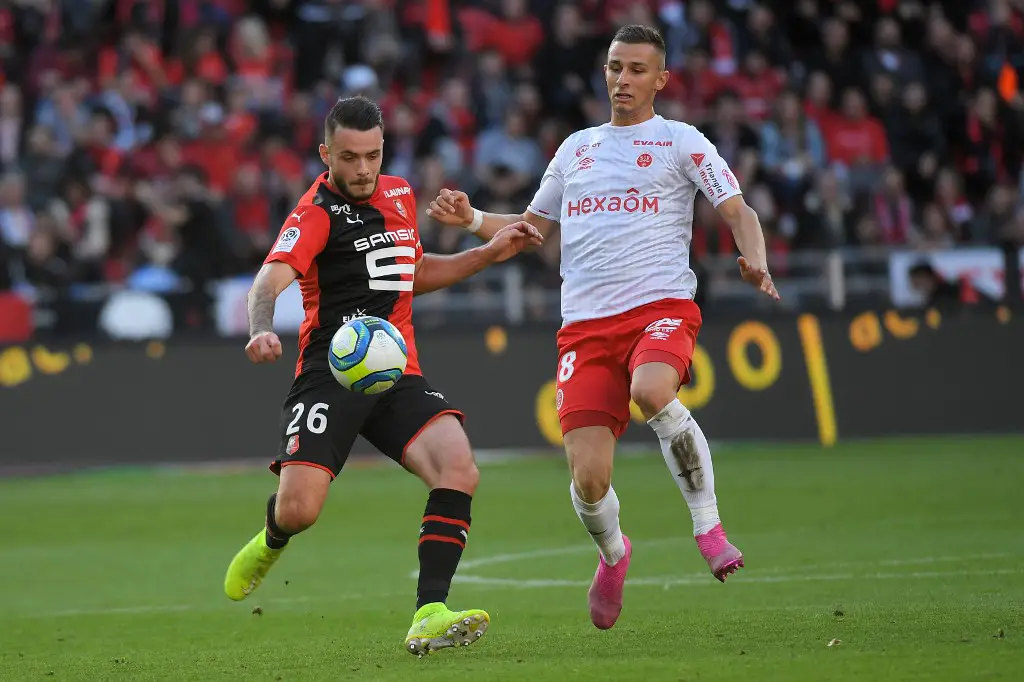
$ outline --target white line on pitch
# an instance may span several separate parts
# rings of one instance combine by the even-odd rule
[[[799,571],[807,571],[859,567],[904,566],[976,561],[1010,558],[1017,555],[1005,553],[983,553],[973,555],[916,557],[852,562],[838,562],[790,567],[766,567],[758,569],[758,573],[791,573]],[[582,544],[566,547],[540,549],[514,553],[507,553],[463,561],[459,565],[460,577],[474,579],[474,576],[466,576],[465,572],[479,567],[527,560],[582,553],[597,553],[593,544]],[[647,547],[677,544],[685,539],[680,537],[649,540],[636,540],[634,547]],[[408,575],[414,580],[418,575],[418,570],[412,570]]]
[[[845,573],[829,574],[796,574],[740,576],[731,580],[729,584],[803,582],[857,580],[920,579],[983,575],[1007,575],[1024,573],[1024,569],[991,569],[983,570],[913,572],[880,572],[864,574]],[[492,578],[477,576],[456,576],[455,582],[470,585],[502,586],[524,588],[588,587],[591,581],[564,580]],[[692,586],[711,585],[716,584],[706,573],[683,576],[669,576],[642,578],[627,580],[627,584],[634,586],[652,586],[666,588],[682,585]]]
[[[858,562],[843,562],[795,567],[768,567],[741,574],[734,583],[807,582],[852,579],[883,579],[948,577],[974,575],[1003,575],[1021,573],[1024,569],[975,570],[943,572],[806,574],[807,571],[848,567],[877,567],[991,560],[1018,556],[1014,554],[990,553],[976,555],[925,557]],[[483,557],[462,562],[455,582],[468,586],[501,585],[524,588],[589,587],[589,581],[548,579],[515,579],[466,575],[462,571],[492,565],[547,557],[595,552],[592,543],[566,547],[542,549]],[[87,608],[11,616],[16,617],[41,618],[89,615],[148,614],[226,610],[232,606],[227,602],[201,604],[142,605],[138,606]],[[325,600],[321,597],[304,596],[261,599],[255,598],[247,603],[252,606],[260,604],[293,604],[314,601],[343,601],[396,596],[404,593],[390,592],[374,594],[337,594]],[[705,572],[691,575],[638,578],[628,581],[632,585],[670,587],[674,585],[693,585],[714,584]],[[676,544],[685,540],[681,537],[637,541],[635,546],[648,547]],[[418,576],[418,571],[414,570],[408,575],[414,579]]]

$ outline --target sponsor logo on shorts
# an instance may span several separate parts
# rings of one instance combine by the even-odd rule
[[[643,153],[638,157],[636,162],[639,167],[644,168],[650,167],[653,163],[654,159],[652,155],[648,153]]]
[[[444,395],[442,393],[435,391],[425,391],[424,393],[427,395],[436,397],[442,400],[446,400]]]
[[[564,400],[564,394],[562,389],[558,389],[556,392],[555,401],[556,410],[560,410],[563,404]]]
[[[299,227],[290,227],[282,233],[273,249],[272,253],[282,252],[285,253],[291,252],[299,239],[301,233]]]
[[[658,340],[667,340],[672,333],[682,325],[683,320],[679,318],[662,318],[652,323],[645,329],[645,333],[650,334],[650,338]]]
[[[286,449],[286,453],[289,457],[294,454],[298,451],[299,447],[299,437],[297,434],[290,437],[287,443]]]

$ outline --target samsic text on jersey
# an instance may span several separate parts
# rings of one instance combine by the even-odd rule
[[[415,267],[422,254],[416,223],[415,201],[410,185],[401,178],[381,175],[375,193],[366,203],[350,201],[332,189],[325,173],[316,180],[283,224],[277,240],[265,262],[281,261],[298,271],[305,315],[300,331],[296,376],[308,371],[327,371],[327,355],[331,338],[340,326],[354,317],[370,315],[389,320],[400,330],[406,340],[409,351],[407,373],[420,374],[411,316]]]

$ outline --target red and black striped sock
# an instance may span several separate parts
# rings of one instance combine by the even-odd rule
[[[428,498],[420,531],[418,552],[420,567],[417,591],[417,609],[425,604],[446,601],[451,583],[467,541],[471,520],[470,512],[472,497],[464,492],[451,489],[438,488],[431,491]]]

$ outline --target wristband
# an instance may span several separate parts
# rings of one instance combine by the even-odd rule
[[[473,208],[473,221],[465,228],[471,233],[477,233],[481,228],[483,220],[483,213],[479,209]]]

